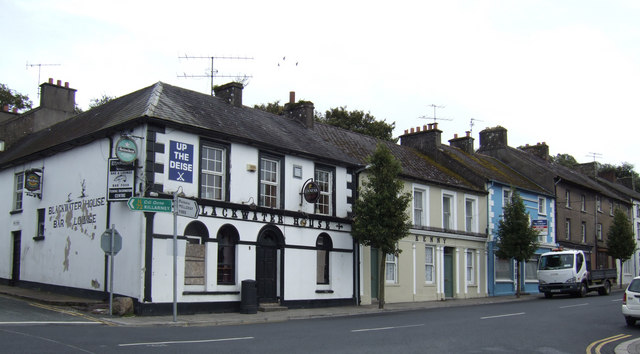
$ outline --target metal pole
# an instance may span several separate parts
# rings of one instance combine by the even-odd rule
[[[110,241],[110,273],[109,275],[110,279],[110,283],[109,290],[110,288],[109,305],[109,315],[111,316],[113,315],[112,311],[113,305],[113,284],[114,262],[114,242],[115,224],[112,224],[112,227],[110,233],[111,234]]]
[[[173,322],[177,322],[177,253],[178,255],[177,248],[177,197],[178,193],[177,192],[174,194],[173,203],[174,210],[173,211]]]

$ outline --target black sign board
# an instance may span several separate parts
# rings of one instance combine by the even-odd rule
[[[113,158],[109,160],[108,183],[108,201],[126,201],[133,196],[135,183],[135,167],[133,163],[127,163],[117,159]]]
[[[313,181],[309,181],[304,185],[303,190],[303,195],[305,200],[309,203],[316,203],[320,196],[320,189],[317,183]]]

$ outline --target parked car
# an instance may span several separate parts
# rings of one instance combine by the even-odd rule
[[[633,279],[626,289],[623,295],[622,308],[622,313],[625,318],[627,325],[632,326],[640,319],[640,276]]]

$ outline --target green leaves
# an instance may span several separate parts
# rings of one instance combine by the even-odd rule
[[[498,248],[496,255],[500,258],[506,259],[513,258],[520,262],[525,261],[533,256],[539,245],[538,240],[538,232],[531,227],[524,203],[517,191],[512,194],[510,203],[503,208],[503,218],[500,220],[498,228],[498,238],[496,244]]]
[[[18,110],[31,109],[32,107],[32,103],[28,96],[19,93],[11,89],[4,84],[0,84],[0,106],[4,107],[5,105],[9,105],[9,110],[13,110],[14,108]]]
[[[636,248],[636,243],[634,239],[633,227],[626,214],[619,208],[615,210],[613,222],[608,231],[606,244],[608,249],[608,254],[614,258],[619,259],[623,262],[631,258]]]

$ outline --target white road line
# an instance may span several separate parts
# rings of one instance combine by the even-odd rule
[[[560,309],[576,307],[584,306],[588,306],[590,304],[588,303],[585,303],[581,304],[571,305],[563,306],[559,307]]]
[[[610,300],[613,302],[620,302],[623,300],[621,298],[619,299]]]
[[[45,325],[54,324],[85,324],[83,325],[89,324],[96,325],[101,324],[100,322],[86,321],[8,321],[6,322],[0,322],[0,325],[9,325],[32,324],[41,324]]]
[[[519,312],[521,313],[515,313],[499,315],[482,317],[480,319],[484,320],[485,319],[490,319],[497,318],[515,316],[522,315],[526,314],[523,312]]]
[[[156,345],[179,344],[203,343],[213,342],[234,341],[241,340],[245,340],[254,339],[254,337],[239,337],[237,338],[233,338],[211,339],[200,340],[180,341],[173,341],[155,342],[137,343],[133,343],[117,344],[121,347],[134,346],[151,346]]]
[[[361,329],[351,330],[351,332],[358,332],[375,331],[386,330],[395,329],[408,328],[415,327],[424,326],[424,324],[418,324],[414,325],[396,326],[391,327],[371,328],[365,329]]]

